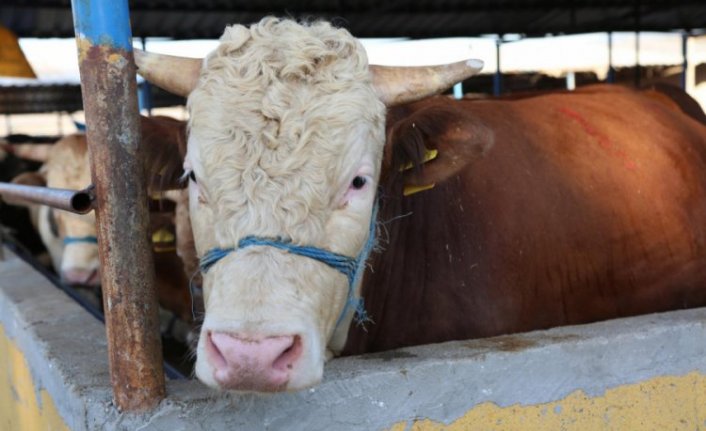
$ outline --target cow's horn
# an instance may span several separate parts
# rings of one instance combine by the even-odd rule
[[[444,65],[434,66],[406,67],[395,67],[374,65],[370,66],[373,84],[380,99],[388,106],[392,106],[417,100],[439,93],[449,88],[456,83],[460,82],[478,73],[483,68],[483,61],[475,59],[471,59],[463,61]]]
[[[187,98],[197,84],[203,61],[202,59],[181,57],[146,52],[138,49],[134,50],[135,61],[138,69],[137,72],[150,82],[168,91]]]

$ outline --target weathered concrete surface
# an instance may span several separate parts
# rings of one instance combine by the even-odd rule
[[[509,431],[545,430],[597,431],[602,430],[652,431],[673,430],[693,431],[706,429],[706,375],[693,372],[683,376],[669,376],[657,377],[638,383],[618,386],[597,397],[590,397],[579,390],[560,400],[543,404],[500,407],[492,403],[484,403],[471,409],[462,417],[448,424],[426,419],[414,420],[410,426],[409,421],[402,421],[392,427],[391,431],[413,430],[476,431],[498,430]]]
[[[69,298],[26,264],[6,251],[6,261],[0,262],[0,323],[6,335],[23,354],[29,366],[37,394],[42,389],[46,389],[66,424],[72,429],[84,429],[89,410],[96,404],[110,405],[109,380],[105,331],[101,323],[90,316]]]
[[[69,431],[57,410],[52,399],[45,389],[36,390],[27,362],[23,354],[5,334],[0,324],[0,430],[36,430],[49,429],[59,431]]]
[[[404,429],[416,419],[415,429],[447,424],[468,416],[476,408],[487,408],[489,402],[501,407],[517,405],[533,406],[577,397],[576,390],[588,400],[636,383],[639,391],[655,391],[656,401],[670,385],[691,385],[691,390],[706,393],[706,309],[689,310],[490,339],[449,343],[398,350],[389,353],[333,360],[327,367],[322,385],[304,392],[269,396],[217,394],[197,382],[181,381],[168,382],[168,396],[155,411],[144,415],[120,414],[111,402],[104,328],[16,258],[0,263],[0,324],[26,356],[37,389],[46,388],[68,426],[75,430],[141,430],[284,429],[291,430]],[[684,429],[706,429],[706,424],[692,405],[685,401],[683,410],[670,416],[684,421]],[[618,429],[609,421],[624,418],[614,412],[603,416],[607,429]],[[683,376],[682,380],[663,382],[664,376]],[[687,390],[682,395],[693,398]]]

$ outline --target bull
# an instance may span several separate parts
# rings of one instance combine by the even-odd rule
[[[439,68],[387,69],[369,66],[362,45],[346,31],[322,22],[305,25],[269,17],[248,28],[238,25],[227,28],[217,48],[205,59],[187,59],[136,52],[138,72],[163,88],[188,97],[189,133],[183,166],[188,183],[191,224],[203,275],[205,316],[197,349],[196,376],[213,388],[260,392],[302,389],[321,381],[325,361],[334,355],[504,333],[702,304],[706,301],[706,199],[706,129],[671,105],[624,89],[598,89],[504,101],[453,101],[443,98],[419,101],[479,71],[482,62],[472,60]],[[378,230],[387,233],[377,244],[387,250],[373,255],[371,272],[364,272]],[[351,322],[371,318],[376,322],[361,334]],[[386,105],[390,108],[387,138],[385,130]]]
[[[368,310],[377,324],[351,328],[345,353],[373,352],[417,344],[491,336],[706,305],[706,228],[706,122],[697,104],[671,89],[641,92],[617,86],[596,85],[572,91],[484,100],[451,101],[441,97],[391,109],[388,116],[389,177],[382,185],[386,199],[381,201],[381,220],[395,220],[385,226],[387,252],[374,255],[363,291]],[[436,159],[422,164],[424,153],[431,148],[439,153]],[[396,168],[412,161],[423,168],[401,172]],[[404,189],[434,186],[428,190],[404,197]]]

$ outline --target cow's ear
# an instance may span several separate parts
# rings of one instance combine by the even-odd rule
[[[46,179],[41,173],[37,172],[26,172],[17,176],[11,181],[13,184],[46,187]],[[26,201],[13,199],[8,197],[3,197],[3,199],[7,204],[27,207],[34,204],[28,204]]]
[[[402,112],[388,113],[388,121],[393,121],[388,127],[386,151],[386,160],[391,161],[386,168],[392,170],[393,175],[402,174],[405,186],[405,195],[430,188],[456,176],[462,169],[466,169],[474,162],[482,157],[493,147],[494,135],[491,129],[467,113],[456,103],[441,99],[438,103],[434,103],[406,115]]]
[[[184,187],[185,182],[179,181],[183,174],[183,160],[186,150],[186,122],[163,116],[141,117],[142,137],[141,144],[148,181],[149,189],[153,192]]]

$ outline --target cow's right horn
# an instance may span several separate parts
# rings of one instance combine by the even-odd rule
[[[137,49],[134,50],[135,61],[138,69],[137,72],[147,80],[156,85],[168,91],[181,96],[187,97],[195,87],[198,81],[203,61],[203,59],[180,57],[162,54],[150,53]]]
[[[430,66],[401,67],[370,65],[370,71],[374,87],[380,99],[388,106],[392,106],[419,100],[441,92],[462,81],[480,72],[483,66],[483,61],[474,59],[471,59],[444,65]]]

